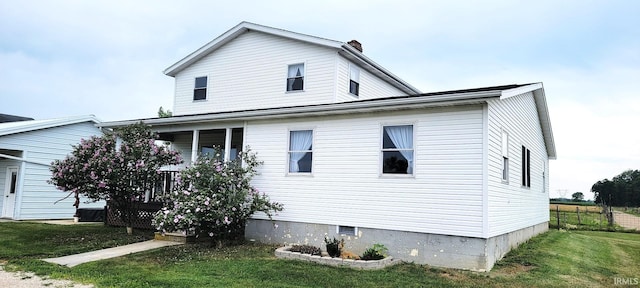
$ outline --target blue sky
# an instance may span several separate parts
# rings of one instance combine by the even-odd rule
[[[341,41],[356,39],[363,44],[365,54],[422,91],[427,92],[518,83],[544,82],[559,159],[550,163],[551,196],[569,196],[575,191],[588,192],[592,184],[604,178],[610,178],[628,169],[640,169],[640,74],[640,1],[271,1],[87,1],[0,1],[0,113],[28,116],[38,119],[87,114],[93,114],[104,121],[154,117],[160,106],[172,109],[173,78],[161,74],[165,68],[242,21],[246,21]]]

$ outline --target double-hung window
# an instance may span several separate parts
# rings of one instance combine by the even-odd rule
[[[522,186],[531,188],[530,169],[530,150],[528,149],[524,146],[522,146]]]
[[[413,174],[414,162],[413,125],[401,125],[397,126],[383,126],[382,139],[382,174]]]
[[[360,82],[359,78],[360,74],[360,70],[354,65],[350,65],[350,74],[349,93],[356,96],[360,95],[359,94],[359,82]]]
[[[313,130],[299,130],[297,131],[290,131],[289,148],[288,154],[289,158],[289,173],[312,173],[313,139]]]
[[[193,100],[205,100],[207,95],[207,78],[209,77],[204,76],[202,77],[196,77],[195,80],[194,92],[193,96]]]
[[[300,63],[298,64],[288,65],[288,71],[286,91],[300,91],[304,89],[304,76],[305,70],[304,63]]]
[[[502,133],[502,137],[501,141],[502,145],[501,149],[502,161],[502,178],[503,182],[508,182],[509,166],[509,155],[508,150],[509,146],[508,141],[508,134],[507,132],[503,130]]]

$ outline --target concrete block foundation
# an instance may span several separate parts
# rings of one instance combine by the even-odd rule
[[[389,255],[398,260],[441,267],[480,271],[489,271],[497,261],[501,259],[506,253],[532,237],[548,230],[548,222],[542,223],[486,239],[469,237],[366,228],[358,227],[356,235],[339,235],[336,231],[336,226],[332,225],[250,219],[245,230],[245,238],[264,243],[288,245],[297,244],[304,244],[316,246],[325,249],[324,237],[345,239],[345,249],[360,255],[368,248],[372,247],[376,243],[384,244],[389,250]]]

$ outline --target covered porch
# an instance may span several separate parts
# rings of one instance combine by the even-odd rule
[[[202,155],[206,155],[212,157],[219,157],[225,161],[235,160],[243,148],[244,138],[244,127],[211,127],[199,129],[192,129],[188,130],[178,129],[172,131],[168,129],[163,129],[160,127],[151,127],[159,133],[159,140],[168,142],[172,150],[179,151],[184,159],[184,167],[188,166]]]
[[[153,125],[151,129],[158,133],[158,140],[169,146],[169,149],[180,152],[184,160],[184,164],[168,166],[162,168],[162,180],[155,185],[153,191],[148,191],[143,202],[154,202],[161,196],[172,191],[175,185],[176,177],[179,171],[189,166],[201,156],[205,156],[219,158],[225,161],[232,161],[236,159],[242,151],[244,146],[244,133],[245,129],[243,124],[229,124],[225,125],[203,125],[194,127]]]

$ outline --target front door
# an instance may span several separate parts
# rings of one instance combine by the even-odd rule
[[[18,167],[8,167],[5,182],[4,200],[3,202],[2,217],[7,218],[14,218],[15,198],[17,189],[18,175]]]

